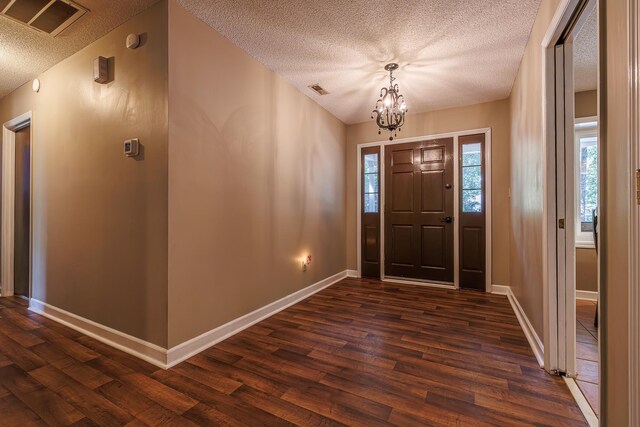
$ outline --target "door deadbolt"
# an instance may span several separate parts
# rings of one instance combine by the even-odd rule
[[[449,189],[453,186],[450,184],[446,184],[445,187],[447,189]]]

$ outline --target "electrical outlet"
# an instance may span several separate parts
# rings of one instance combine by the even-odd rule
[[[312,257],[310,256],[312,255],[308,255],[302,259],[302,271],[305,272],[307,271],[307,268],[311,262]]]

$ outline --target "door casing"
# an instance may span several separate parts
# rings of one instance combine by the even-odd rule
[[[452,137],[454,138],[454,213],[455,219],[459,218],[460,207],[459,202],[460,189],[459,176],[459,144],[458,137],[467,135],[485,134],[485,151],[484,160],[486,165],[485,172],[485,179],[486,221],[485,225],[486,241],[486,256],[485,265],[486,273],[485,292],[492,292],[492,266],[491,191],[491,128],[481,128],[469,130],[397,139],[371,142],[358,144],[356,148],[357,168],[357,203],[356,207],[357,217],[357,277],[362,277],[361,264],[362,255],[361,250],[361,200],[362,176],[361,149],[366,147],[379,146],[380,150],[380,206],[384,206],[385,199],[384,160],[384,148],[389,145],[399,144]],[[381,272],[380,279],[385,281],[443,288],[459,288],[459,227],[454,226],[454,286],[423,281],[403,280],[386,277],[384,270],[384,256],[385,248],[384,233],[381,233],[380,244],[380,260]],[[384,209],[380,210],[380,226],[382,231],[385,222]]]
[[[5,123],[2,127],[2,178],[1,195],[2,199],[1,218],[0,222],[2,229],[0,240],[0,263],[1,267],[0,280],[0,296],[14,296],[14,227],[15,223],[14,212],[15,184],[15,132],[31,125],[31,156],[30,160],[31,180],[31,196],[30,229],[33,230],[33,186],[34,130],[31,112],[27,112]],[[29,296],[32,296],[33,233],[31,231],[29,249]]]

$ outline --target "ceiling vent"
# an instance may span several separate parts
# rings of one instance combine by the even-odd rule
[[[27,26],[33,29],[43,32],[55,37],[85,14],[88,10],[80,6],[69,0],[0,0],[0,15],[4,16]]]
[[[318,84],[314,84],[314,85],[307,86],[318,94],[321,95],[326,95],[330,93],[327,91]]]

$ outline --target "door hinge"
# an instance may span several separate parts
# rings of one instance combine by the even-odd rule
[[[639,206],[640,204],[640,169],[637,169],[636,172],[636,201]]]
[[[559,229],[565,229],[565,220],[566,219],[562,218],[558,220],[558,225]]]

